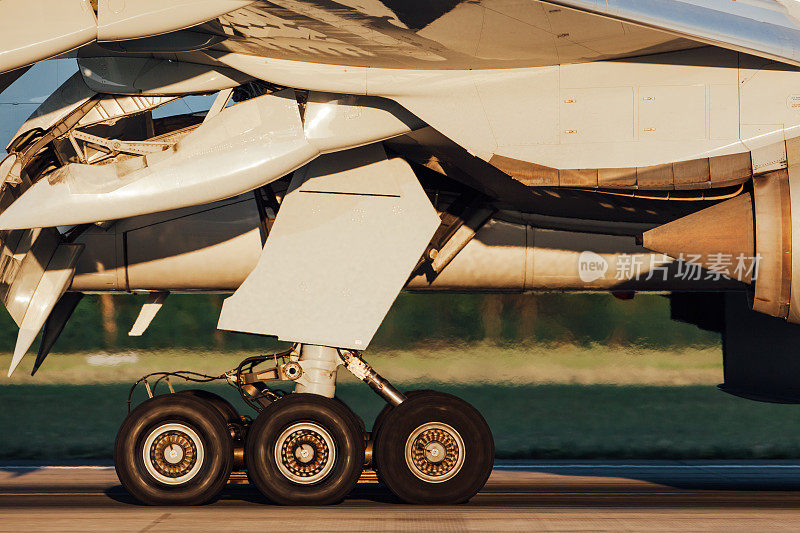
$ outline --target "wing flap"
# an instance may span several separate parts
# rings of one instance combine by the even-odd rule
[[[441,221],[409,164],[400,158],[389,158],[380,143],[321,157],[295,173],[257,265],[234,295],[225,300],[218,325],[219,329],[277,336],[282,340],[362,350],[366,348],[397,295],[404,285]]]

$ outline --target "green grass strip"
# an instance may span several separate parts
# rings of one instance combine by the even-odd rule
[[[706,385],[678,386],[546,385],[530,386],[478,385],[420,385],[406,388],[434,388],[455,394],[474,404],[485,416],[494,434],[498,458],[583,459],[755,459],[800,457],[800,406],[757,403],[732,397]],[[99,385],[5,385],[0,388],[0,459],[24,459],[50,461],[74,459],[111,459],[115,433],[126,412],[127,384]],[[356,410],[369,428],[383,402],[362,383],[343,383],[338,388],[338,396]],[[236,401],[236,392],[223,384],[207,388]],[[243,413],[251,414],[237,401]]]

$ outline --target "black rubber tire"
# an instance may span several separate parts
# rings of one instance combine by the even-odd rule
[[[366,435],[366,427],[364,422],[362,418],[357,414],[350,409],[344,401],[339,398],[335,396],[334,395],[334,400],[335,400],[340,403],[353,413],[353,415],[358,422],[361,429],[364,434]]]
[[[227,423],[241,424],[241,418],[238,412],[230,402],[218,394],[202,389],[179,390],[178,394],[184,394],[195,397],[206,402],[219,412],[219,413]]]
[[[355,486],[363,468],[365,443],[359,422],[350,409],[339,401],[313,394],[293,393],[273,402],[261,412],[248,431],[245,455],[249,481],[271,502],[281,505],[326,505],[339,502],[347,496]],[[318,424],[328,432],[336,449],[336,457],[333,468],[324,478],[313,484],[300,484],[286,477],[279,468],[275,456],[276,442],[283,431],[298,422],[312,422]]]
[[[232,444],[226,424],[217,410],[201,400],[187,394],[167,394],[154,397],[137,406],[124,420],[117,434],[114,451],[114,462],[116,471],[121,484],[136,500],[149,505],[198,505],[209,502],[218,495],[230,477],[233,461]],[[180,423],[192,429],[202,441],[204,452],[203,462],[197,474],[184,484],[170,485],[160,482],[148,472],[144,464],[143,451],[145,440],[152,430],[166,423]]]
[[[247,425],[232,404],[227,400],[218,394],[202,389],[190,389],[177,392],[177,394],[183,394],[197,398],[216,410],[226,422],[226,426],[229,436],[232,440],[233,444],[232,449],[232,454],[234,453],[233,448],[242,447],[246,437]],[[242,463],[237,464],[236,460],[233,460],[234,468],[243,468]]]
[[[378,460],[378,455],[375,451],[377,444],[377,438],[380,428],[388,415],[395,407],[388,402],[379,413],[376,418],[373,424],[370,437],[373,445],[372,468],[378,472],[380,468]],[[415,390],[406,392],[403,394],[408,398],[409,398],[422,393],[435,392],[430,390]]]
[[[484,486],[491,472],[494,459],[494,444],[490,428],[479,412],[467,402],[449,394],[431,391],[425,391],[414,395],[388,413],[378,433],[374,451],[378,465],[378,474],[386,486],[404,502],[416,504],[455,504],[467,501]],[[449,425],[458,432],[464,443],[464,463],[456,475],[442,482],[428,482],[416,476],[406,462],[405,453],[406,442],[416,429],[429,422],[439,422]]]
[[[371,432],[374,439],[383,422],[390,411],[395,407],[388,402],[379,413],[374,420]],[[421,393],[432,392],[436,392],[431,390],[415,390],[402,393],[408,398],[417,395]]]

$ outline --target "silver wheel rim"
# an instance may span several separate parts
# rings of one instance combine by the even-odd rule
[[[293,424],[284,430],[276,441],[274,453],[276,463],[281,473],[292,482],[300,484],[313,484],[323,479],[332,471],[336,458],[336,451],[333,439],[328,431],[318,424],[311,422],[302,422]]]
[[[452,426],[439,422],[430,422],[417,427],[409,436],[405,445],[405,457],[406,463],[411,472],[418,478],[429,483],[442,483],[452,478],[458,474],[463,466],[465,459],[465,446],[462,437]]]
[[[177,485],[185,483],[194,478],[201,469],[204,459],[204,445],[198,434],[192,428],[180,423],[170,423],[159,426],[150,432],[144,442],[142,453],[143,462],[148,473],[159,482],[169,485]]]

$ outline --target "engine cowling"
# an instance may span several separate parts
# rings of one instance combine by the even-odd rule
[[[800,323],[800,138],[786,141],[786,167],[754,176],[752,190],[693,214],[644,233],[642,239],[644,247],[676,258],[694,256],[705,268],[719,268],[721,258],[729,258],[731,267],[725,274],[750,285],[751,304],[754,311],[781,318],[793,323]],[[739,270],[738,258],[752,259]]]

